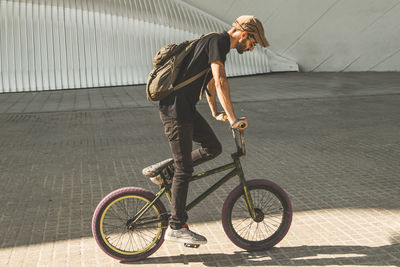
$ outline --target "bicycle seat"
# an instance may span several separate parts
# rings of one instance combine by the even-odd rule
[[[142,170],[142,174],[148,178],[150,178],[156,176],[161,173],[162,170],[166,167],[174,162],[174,158],[170,158],[154,164],[147,167]]]

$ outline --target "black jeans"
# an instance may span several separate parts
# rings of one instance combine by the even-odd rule
[[[193,171],[193,167],[206,161],[214,158],[222,152],[222,147],[216,136],[211,128],[204,118],[196,111],[193,120],[188,122],[183,122],[167,117],[160,112],[160,117],[163,123],[165,129],[165,133],[168,138],[171,150],[174,160],[174,174],[172,186],[172,196],[170,225],[172,229],[181,229],[189,217],[186,212],[186,203],[188,191],[188,180],[192,175]],[[198,143],[202,148],[192,151],[192,142]]]

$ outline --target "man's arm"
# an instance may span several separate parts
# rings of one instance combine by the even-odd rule
[[[220,60],[211,62],[211,68],[213,76],[212,82],[214,79],[214,86],[208,86],[211,88],[210,94],[211,94],[211,98],[209,101],[210,108],[214,115],[213,107],[216,112],[215,96],[217,93],[218,98],[222,106],[226,113],[228,119],[231,125],[236,121],[236,117],[234,113],[233,108],[230,97],[230,90],[226,75],[224,64]],[[211,91],[214,90],[214,92]],[[216,94],[215,93],[216,90]]]
[[[208,94],[206,94],[210,109],[214,118],[219,121],[226,122],[227,120],[227,118],[225,112],[220,112],[217,110],[216,97],[216,92],[214,79],[212,78],[208,84],[207,87],[208,93],[210,93],[210,95]]]
[[[217,111],[216,99],[215,95],[216,95],[215,85],[214,78],[212,78],[209,82],[207,86],[207,91],[208,89],[209,94],[206,94],[207,100],[209,104],[210,109],[213,117],[216,117],[218,112]]]

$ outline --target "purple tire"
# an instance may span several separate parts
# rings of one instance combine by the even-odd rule
[[[149,191],[141,188],[131,187],[126,187],[114,191],[107,195],[98,205],[94,213],[92,220],[92,233],[98,245],[105,253],[114,258],[123,261],[138,261],[146,258],[155,252],[162,244],[164,240],[165,231],[168,224],[165,207],[160,200],[156,201],[154,205],[140,217],[135,224],[131,223],[136,213],[141,210],[144,205],[152,201],[156,197]]]
[[[222,220],[223,228],[228,237],[236,246],[249,251],[255,251],[266,250],[274,246],[282,240],[287,233],[290,227],[292,219],[292,208],[290,200],[285,191],[276,184],[267,180],[252,180],[247,182],[247,189],[251,196],[256,214],[256,219],[252,218],[247,206],[242,185],[237,186],[228,196],[224,203],[222,211]]]

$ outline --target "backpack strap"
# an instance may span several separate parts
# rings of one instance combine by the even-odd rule
[[[204,89],[209,97],[211,96],[211,95],[207,88],[206,81],[208,74],[211,70],[211,68],[208,68],[204,78],[204,80],[200,91],[199,100],[202,100],[202,98],[204,91]]]
[[[173,91],[175,91],[193,82],[199,78],[203,75],[205,74],[207,75],[211,68],[208,68],[193,76],[187,80],[181,83],[174,87]],[[211,33],[204,34],[200,36],[198,40],[212,34],[218,33],[216,32],[209,32]],[[204,84],[204,82],[201,90],[201,94],[202,95]],[[207,94],[210,95],[210,94],[206,88],[207,92]],[[200,95],[200,100],[201,98],[201,96]]]
[[[174,87],[173,91],[175,91],[193,82],[199,78],[206,73],[208,73],[210,69],[211,68],[208,68],[204,70],[188,79],[182,82],[176,86]]]

